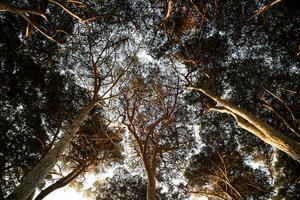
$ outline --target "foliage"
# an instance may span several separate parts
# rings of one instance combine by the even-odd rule
[[[235,131],[226,133],[226,129],[220,126],[217,130],[201,134],[201,139],[205,145],[198,154],[193,155],[190,159],[188,167],[186,168],[185,175],[188,181],[188,189],[191,193],[224,199],[256,199],[263,196],[268,197],[272,191],[271,188],[268,172],[260,169],[254,169],[247,163],[248,159],[247,158],[249,153],[242,150],[236,139],[236,135]]]
[[[92,191],[97,199],[147,199],[147,183],[152,178],[156,184],[155,195],[157,199],[183,199],[194,193],[207,196],[213,199],[299,199],[299,163],[240,127],[236,116],[214,112],[212,108],[221,108],[220,104],[202,92],[187,91],[186,85],[204,88],[235,106],[248,112],[288,138],[298,146],[300,139],[300,98],[299,60],[300,2],[289,0],[261,0],[257,1],[235,0],[150,0],[146,1],[120,0],[31,0],[25,1],[5,0],[0,2],[0,151],[0,198],[4,198],[14,190],[21,180],[58,142],[81,110],[91,98],[96,96],[100,99],[80,126],[60,160],[59,167],[54,173],[76,172],[72,179],[81,182],[86,172],[98,173],[113,166],[117,163],[123,167],[116,170],[113,176],[97,183]],[[44,189],[46,181],[53,183],[54,177],[50,173],[39,189]],[[130,172],[147,172],[139,175]],[[71,181],[64,181],[61,187]]]
[[[95,194],[97,196],[96,200],[103,200],[124,199],[130,199],[135,200],[146,199],[146,195],[147,191],[146,189],[147,181],[142,177],[138,175],[133,175],[125,169],[123,168],[117,168],[116,170],[115,168],[114,176],[110,178],[106,178],[105,180],[99,182],[96,186],[97,190]],[[158,200],[160,200],[167,199],[164,193],[161,193],[161,188],[157,188],[157,194],[156,196]]]

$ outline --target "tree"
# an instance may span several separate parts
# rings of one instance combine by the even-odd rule
[[[196,4],[182,3],[187,8],[179,13],[188,12],[203,21],[201,28],[195,27],[195,31],[185,33],[185,37],[181,37],[181,42],[173,42],[174,57],[182,61],[187,67],[187,84],[191,84],[189,88],[201,92],[200,98],[204,109],[227,113],[235,117],[237,123],[243,128],[249,131],[267,143],[273,145],[299,161],[299,131],[297,118],[299,112],[296,105],[299,100],[295,95],[295,91],[299,90],[297,74],[293,69],[298,63],[296,54],[297,44],[293,35],[297,25],[294,21],[300,13],[294,10],[290,1],[284,1],[265,11],[266,19],[270,25],[266,26],[261,20],[261,15],[256,15],[257,18],[251,18],[257,7],[256,3],[235,1],[218,2],[214,5],[210,2]],[[186,18],[175,11],[168,20],[173,21],[175,25]],[[290,42],[288,46],[278,41],[278,37],[291,33],[291,37],[284,37],[286,44]],[[179,35],[175,28],[169,32],[171,41]],[[286,26],[286,20],[290,21],[291,25]],[[288,96],[285,100],[281,98],[284,94]],[[200,16],[205,10],[205,18]],[[277,32],[270,32],[276,28]],[[262,104],[266,109],[261,109]],[[286,14],[289,10],[292,14]],[[209,79],[208,83],[204,82]],[[256,46],[253,44],[261,44]],[[286,88],[293,88],[292,90]]]
[[[55,190],[65,186],[71,182],[76,180],[79,176],[83,177],[85,172],[90,171],[99,171],[98,167],[103,168],[109,167],[116,163],[121,161],[122,159],[120,143],[121,140],[120,135],[120,129],[115,129],[109,128],[107,122],[105,122],[103,114],[103,110],[93,110],[84,123],[80,129],[77,136],[72,139],[70,146],[67,151],[63,156],[61,160],[63,164],[59,167],[61,176],[61,178],[46,188],[41,190],[41,191],[35,198],[35,200],[41,200]],[[68,171],[71,170],[66,176],[63,176],[61,171]]]
[[[297,163],[270,146],[275,146],[299,161],[300,82],[299,77],[299,3],[291,0],[257,1],[231,0],[225,1],[191,0],[145,1],[139,0],[91,1],[48,0],[27,1],[5,0],[0,3],[0,77],[2,82],[0,104],[4,109],[0,112],[1,126],[0,169],[1,196],[24,194],[20,199],[31,198],[36,185],[42,190],[44,177],[51,178],[52,169],[57,161],[67,174],[43,192],[40,197],[84,175],[84,171],[97,170],[99,160],[118,159],[120,155],[114,151],[115,143],[119,143],[119,131],[111,127],[122,123],[126,127],[123,144],[134,152],[127,164],[138,164],[137,160],[141,159],[147,176],[148,198],[154,200],[157,186],[163,185],[171,195],[165,194],[166,198],[183,199],[182,188],[174,186],[174,180],[180,173],[194,147],[193,128],[200,125],[202,132],[207,131],[213,133],[213,139],[222,133],[214,128],[224,129],[233,146],[215,140],[206,144],[193,167],[206,172],[212,169],[216,179],[203,175],[204,179],[193,186],[203,189],[204,181],[226,198],[257,198],[247,184],[251,178],[261,185],[267,186],[262,179],[255,179],[255,174],[262,174],[245,164],[249,159],[262,164],[269,179],[278,190],[272,194],[274,198],[297,198]],[[246,178],[240,182],[233,177],[221,174],[235,162],[234,168],[238,176]],[[196,166],[202,159],[212,164],[209,169]],[[257,194],[270,197],[269,193],[258,190]],[[111,134],[114,139],[104,136],[103,133]],[[172,196],[175,190],[181,194]],[[186,90],[185,82],[191,91]],[[232,153],[238,160],[231,158]],[[120,98],[116,102],[111,98]],[[208,136],[200,135],[203,139]]]
[[[114,176],[110,178],[106,178],[105,180],[96,183],[95,195],[97,200],[104,200],[123,199],[127,199],[138,200],[147,198],[147,181],[142,177],[138,175],[134,175],[130,173],[130,172],[123,168],[116,168],[114,174]],[[155,197],[159,200],[167,199],[166,194],[161,193],[162,188],[156,188]]]
[[[240,127],[248,131],[256,136],[268,144],[272,145],[286,153],[299,162],[300,162],[300,146],[298,142],[278,131],[260,119],[243,109],[237,107],[233,105],[229,102],[218,97],[205,88],[204,89],[200,88],[191,87],[191,89],[195,89],[203,93],[214,100],[220,106],[211,108],[209,109],[217,112],[226,113],[233,116]]]
[[[63,136],[59,141],[38,163],[25,177],[23,177],[21,182],[18,186],[13,192],[7,199],[27,199],[38,185],[49,173],[52,169],[67,146],[75,133],[77,133],[79,129],[81,124],[91,110],[95,105],[97,103],[97,99],[93,98],[89,104],[81,111],[77,118],[73,121],[71,125]]]
[[[129,84],[130,91],[123,96],[121,104],[124,111],[124,118],[123,123],[133,138],[134,148],[141,159],[145,168],[148,180],[147,189],[147,199],[151,200],[155,199],[156,178],[158,177],[157,171],[161,165],[168,168],[167,162],[174,162],[171,168],[175,169],[176,162],[180,162],[179,158],[185,154],[185,150],[192,145],[192,135],[190,130],[185,122],[185,107],[179,99],[181,92],[178,86],[179,82],[174,82],[161,72],[159,68],[154,68],[149,72],[144,74],[142,69],[137,66],[130,75],[132,78],[135,77],[132,83]]]
[[[19,2],[11,0],[7,0],[0,3],[0,12],[6,12],[14,14],[19,16],[24,19],[26,24],[25,37],[30,38],[32,34],[33,30],[40,33],[48,39],[55,42],[59,43],[63,41],[62,37],[72,33],[75,23],[73,19],[75,19],[82,24],[101,18],[111,17],[114,14],[110,13],[100,14],[94,10],[93,6],[97,6],[101,3],[96,4],[91,1],[73,1],[65,0],[67,1],[48,0],[50,1],[41,0],[37,1]]]
[[[218,124],[216,125],[216,129],[212,129],[208,132],[201,132],[201,142],[203,142],[205,146],[201,148],[200,152],[192,156],[185,172],[185,176],[188,180],[187,187],[187,191],[193,194],[201,195],[209,197],[213,199],[255,199],[261,197],[267,198],[272,192],[268,173],[259,169],[253,169],[250,165],[246,163],[249,155],[247,151],[243,151],[241,146],[245,144],[239,144],[236,138],[238,134],[233,131],[228,133],[229,127]]]
[[[57,44],[49,42],[45,38],[33,37],[27,43],[23,40],[19,40],[18,35],[22,35],[22,21],[15,16],[10,14],[4,13],[1,22],[3,21],[5,25],[2,27],[8,27],[9,31],[2,30],[3,35],[7,35],[7,37],[14,36],[13,41],[20,42],[13,45],[19,45],[14,49],[18,49],[20,47],[25,47],[23,51],[28,55],[30,61],[37,60],[41,62],[43,67],[45,67],[44,70],[48,70],[48,67],[59,66],[56,72],[57,73],[52,80],[51,85],[43,84],[49,87],[49,93],[45,94],[55,100],[49,104],[49,108],[51,108],[44,113],[41,113],[47,116],[53,114],[54,119],[58,119],[56,123],[51,122],[54,127],[50,127],[51,130],[56,129],[53,133],[53,139],[51,135],[50,138],[54,140],[48,141],[42,141],[39,137],[39,143],[45,143],[47,146],[47,151],[44,152],[42,156],[39,157],[35,158],[35,161],[41,157],[45,160],[47,156],[53,153],[53,157],[50,159],[51,165],[47,165],[48,169],[42,167],[37,164],[35,169],[39,168],[44,170],[45,174],[39,173],[41,177],[36,178],[40,180],[30,181],[35,185],[40,182],[42,178],[50,169],[55,163],[55,159],[58,159],[64,148],[65,149],[71,138],[74,138],[74,134],[78,129],[80,124],[82,124],[83,120],[94,106],[93,104],[97,104],[98,102],[97,98],[100,82],[105,85],[100,89],[104,92],[100,102],[109,100],[109,94],[113,95],[117,95],[110,92],[118,82],[124,72],[119,66],[116,66],[116,57],[114,56],[120,48],[121,44],[128,41],[118,35],[115,37],[110,37],[115,34],[106,30],[108,34],[104,36],[111,39],[103,41],[96,37],[100,35],[103,37],[99,31],[100,23],[96,23],[92,26],[85,28],[83,27],[79,30],[87,31],[78,35],[85,35],[82,37],[79,36],[73,40],[78,40],[77,41],[78,46],[79,45],[78,41],[84,37],[88,38],[81,41],[86,42],[87,40],[87,44],[84,44],[84,48],[80,49],[81,56],[87,55],[84,60],[79,60],[83,57],[77,57],[75,65],[72,58],[74,55],[78,55],[79,49],[72,49],[67,46],[63,49]],[[49,4],[58,2],[51,1],[51,3],[46,2],[38,1],[40,2],[30,2],[22,2],[21,1],[19,5],[18,2],[7,2],[6,8],[2,11],[6,12],[9,11],[22,10],[26,13],[16,13],[26,17],[35,18],[34,13],[31,12],[37,7],[41,6],[40,3],[47,3],[46,7],[54,7]],[[80,94],[72,95],[67,96],[71,99],[69,99],[63,97],[69,93],[65,91],[72,91],[70,85],[66,85],[60,84],[61,82],[59,76],[61,74],[66,74],[71,75],[67,78],[72,78],[67,80],[71,82],[72,87],[74,86],[78,89],[83,88],[84,95],[80,96]],[[58,6],[53,8],[54,13],[50,13],[52,18],[55,22],[52,24],[56,25],[63,22],[69,25],[73,25],[66,20],[56,20],[61,15],[56,15],[57,8],[62,8],[63,13],[68,11],[69,8],[67,8],[61,5],[56,5]],[[68,104],[67,105],[74,101],[80,102],[79,105],[75,103],[75,109],[71,107],[71,112],[67,112],[71,116],[66,117],[65,109],[60,109],[60,105],[58,103],[61,99],[65,99]],[[68,130],[72,132],[71,134],[66,134],[65,137],[60,138],[59,135],[60,131],[64,132],[68,132],[64,127],[70,125],[71,121],[75,126]],[[75,122],[73,120],[78,112],[80,107],[84,106],[90,98],[92,98],[91,103],[87,105],[83,111],[81,116],[80,114]],[[101,27],[104,31],[106,26],[113,24],[119,23],[118,20],[106,20]],[[127,17],[126,15],[128,10],[126,10],[122,6],[118,7],[119,3],[114,5],[114,2],[110,2],[113,6],[109,7],[113,10],[111,11],[117,11],[112,7],[115,6],[119,9],[121,7],[125,11],[122,11],[122,15]],[[57,142],[58,139],[61,139],[61,147],[52,149],[61,149],[56,152],[48,151],[48,150],[52,148],[55,143],[59,146]],[[59,93],[59,96],[55,96],[58,88],[58,86],[67,89],[63,92]],[[89,86],[90,82],[94,87],[94,94],[91,94],[95,97],[91,97],[90,91],[91,87]],[[2,67],[7,67],[13,62],[12,59],[7,63],[2,63]],[[36,80],[37,85],[43,79],[40,74],[35,76],[41,79]],[[80,83],[78,87],[78,74],[83,75],[82,77],[79,77],[80,80],[84,79],[84,81]],[[81,2],[71,2],[76,5],[74,10],[78,9],[80,7],[76,7]],[[35,122],[38,127],[42,125],[42,120]],[[86,9],[82,15],[88,15],[90,11]],[[73,67],[77,66],[78,64],[82,64],[80,69],[74,69]],[[17,19],[15,23],[10,23],[11,18]],[[30,163],[30,168],[26,170],[26,174],[32,166],[36,163]],[[98,31],[91,32],[96,26],[98,27]],[[37,112],[31,109],[28,113],[32,113]],[[102,53],[96,52],[102,47]],[[97,46],[97,50],[92,50],[96,44]],[[10,41],[9,39],[3,38],[5,42]],[[33,157],[30,151],[25,152]],[[6,48],[10,45],[5,45],[0,47]],[[14,54],[8,58],[16,58]],[[25,173],[20,173],[19,179]],[[103,7],[97,8],[101,10],[105,10]],[[54,112],[59,111],[61,110],[64,112],[58,113]],[[28,8],[27,11],[24,11],[24,7]],[[122,23],[126,25],[126,21],[122,21]],[[74,17],[74,12],[73,15],[70,12],[68,13]],[[66,108],[70,109],[70,106],[66,106]],[[46,21],[40,21],[42,24]],[[31,147],[36,145],[32,143]],[[86,98],[81,101],[82,97]],[[73,41],[73,45],[77,42]],[[131,52],[127,52],[125,53],[131,54]],[[90,63],[91,59],[94,60]],[[17,184],[18,180],[14,183]],[[75,54],[74,51],[78,51]],[[29,126],[30,129],[33,126]],[[44,134],[43,137],[47,137]],[[19,188],[23,188],[20,185]],[[19,60],[17,63],[20,64]],[[40,4],[36,5],[35,3]],[[43,87],[40,88],[43,90]],[[99,67],[101,64],[101,68]],[[77,78],[73,78],[75,76]],[[4,104],[6,103],[4,100]],[[26,116],[24,119],[26,120]],[[39,163],[43,163],[42,161]],[[31,170],[32,172],[35,170]],[[69,6],[70,4],[66,5]],[[12,136],[13,134],[9,135]],[[25,192],[28,193],[29,191]]]
[[[92,72],[93,85],[92,96],[89,101],[85,106],[72,121],[68,128],[57,143],[54,146],[51,150],[47,152],[34,168],[23,178],[20,184],[8,198],[9,199],[26,199],[33,191],[37,186],[47,175],[54,166],[74,136],[79,130],[81,125],[88,115],[93,108],[99,104],[99,102],[104,101],[109,99],[108,94],[114,96],[115,94],[110,92],[118,82],[123,75],[130,66],[130,64],[123,70],[119,70],[110,65],[110,63],[106,63],[106,68],[103,67],[98,71],[97,65],[99,64],[99,59],[94,59],[93,55],[89,56],[93,60],[91,68]],[[102,94],[97,94],[101,86]],[[101,63],[102,67],[105,64]],[[91,55],[94,52],[90,52]],[[98,58],[100,58],[101,54]]]
[[[73,76],[69,73],[61,74],[58,65],[52,65],[50,69],[42,59],[38,61],[30,55],[23,42],[18,36],[20,29],[20,25],[18,20],[12,20],[9,16],[6,18],[1,18],[1,46],[1,71],[0,75],[3,84],[1,86],[1,96],[0,105],[5,109],[1,111],[1,162],[1,197],[4,197],[11,192],[18,183],[23,175],[27,173],[37,162],[52,146],[61,128],[61,124],[68,124],[84,103],[88,98],[88,92],[81,88],[77,87],[73,80]],[[67,96],[63,98],[63,93]]]
[[[300,185],[299,176],[299,170],[300,164],[294,160],[291,159],[286,155],[279,151],[276,158],[278,159],[274,167],[274,186],[278,188],[278,192],[274,194],[274,199],[283,199],[281,198],[290,199],[295,199],[299,198],[299,183]]]

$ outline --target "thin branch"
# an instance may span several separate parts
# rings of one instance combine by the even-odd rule
[[[170,118],[171,116],[175,110],[176,109],[179,93],[179,77],[177,83],[176,87],[176,91],[174,99],[174,103],[170,110],[171,111],[167,113],[169,116]]]
[[[165,113],[167,113],[166,105],[165,103],[165,99],[162,93],[161,85],[162,84],[158,83],[159,84],[155,83],[151,85],[153,86],[152,87],[157,96],[159,100],[161,105],[164,112]]]
[[[27,14],[22,13],[18,14],[22,17],[29,23],[39,32],[43,35],[50,40],[59,44],[62,44],[55,39],[54,38],[56,34],[56,33],[53,35],[52,36],[45,31],[43,30],[30,20],[28,16],[25,15]]]
[[[60,7],[61,8],[67,13],[71,16],[77,19],[80,23],[84,24],[84,23],[92,21],[96,19],[96,17],[92,17],[87,19],[83,19],[71,11],[63,5],[60,3],[54,0],[49,0],[49,2],[54,4]]]
[[[274,113],[278,118],[282,120],[287,127],[299,137],[300,137],[300,132],[291,124],[280,114],[265,100],[262,101],[266,102],[262,105]]]
[[[265,91],[266,91],[271,95],[282,103],[289,112],[292,117],[293,121],[297,120],[296,119],[292,111],[286,103],[279,97],[267,89],[265,88],[264,87]]]
[[[13,6],[9,6],[3,9],[0,9],[0,12],[8,12],[19,15],[24,14],[31,14],[36,15],[41,17],[45,20],[48,21],[48,20],[44,13],[43,13],[38,10],[24,8],[20,8]]]
[[[199,9],[194,3],[193,0],[190,0],[190,1],[193,5],[194,7],[200,15],[201,16],[201,20],[203,23],[206,19],[207,20],[209,19],[205,16],[206,15],[202,13]]]
[[[131,121],[129,115],[128,111],[129,110],[125,111],[127,119],[128,119],[129,123],[130,124],[124,124],[127,128],[130,133],[132,134],[136,141],[138,145],[140,150],[139,151],[140,155],[143,157],[144,157],[143,154],[142,150],[143,148],[142,143],[136,132],[134,125],[133,126],[132,119]]]
[[[270,192],[261,188],[255,184],[249,183],[247,183],[245,184],[256,189],[262,192]]]
[[[123,91],[116,94],[112,94],[108,97],[100,99],[102,100],[102,101],[116,97],[129,92],[133,89],[136,89],[134,88],[130,88],[132,89],[124,90]]]
[[[77,4],[82,7],[86,7],[86,4],[82,2],[75,0],[65,0],[69,3]]]
[[[113,82],[110,88],[105,92],[104,93],[101,97],[101,99],[109,92],[113,89],[113,88],[124,75],[125,75],[132,65],[133,61],[133,60],[132,58],[130,62],[129,62],[125,68],[125,70],[119,74],[119,75]],[[133,56],[135,56],[140,48],[140,44],[134,53]]]
[[[153,123],[149,126],[149,130],[147,134],[144,146],[143,153],[146,154],[147,148],[147,146],[149,142],[150,137],[153,133],[156,127],[157,126],[162,122],[168,118],[168,115],[164,115],[166,114],[163,115]]]
[[[268,9],[276,4],[281,2],[283,0],[275,0],[269,4],[265,5],[264,5],[260,8],[259,9],[256,13],[247,19],[247,21],[251,20],[252,19],[266,11]]]
[[[221,177],[218,175],[213,174],[209,174],[207,173],[206,175],[215,177],[216,178],[222,181],[223,182],[230,187],[232,192],[232,190],[242,199],[244,199],[238,190],[231,184],[229,179],[228,179],[227,175],[216,163],[209,159],[209,160],[211,163],[212,164],[217,168],[218,168],[223,175],[225,177]]]
[[[160,24],[164,27],[166,22],[170,16],[173,8],[173,4],[172,0],[168,0],[167,7],[167,12],[164,18]]]

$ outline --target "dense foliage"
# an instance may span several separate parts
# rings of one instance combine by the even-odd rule
[[[0,6],[0,199],[32,199],[35,191],[43,191],[35,199],[40,200],[52,192],[71,183],[83,190],[85,177],[95,176],[118,165],[112,177],[97,181],[88,191],[90,197],[98,199],[184,199],[203,197],[210,199],[299,199],[300,173],[300,30],[300,2],[291,0],[165,0],[117,0],[113,1],[103,0],[2,0]],[[25,179],[38,184],[27,190]],[[34,175],[35,170],[45,173],[39,178]]]

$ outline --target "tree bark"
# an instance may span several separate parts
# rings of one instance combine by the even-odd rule
[[[206,88],[189,87],[194,90],[196,90],[201,92],[212,99],[223,107],[225,109],[215,109],[221,112],[225,112],[234,116],[239,126],[244,129],[250,132],[264,141],[264,142],[273,146],[284,152],[300,163],[300,144],[282,133],[278,131],[265,122],[260,119],[249,112],[241,108],[235,106],[229,102],[215,95]]]
[[[63,153],[66,148],[69,144],[75,133],[79,131],[81,124],[85,119],[88,114],[92,109],[97,101],[94,98],[88,105],[82,109],[78,116],[74,119],[72,123],[65,133],[52,149],[50,150],[28,174],[26,174],[17,187],[7,198],[7,200],[23,200],[28,198],[36,188],[45,178],[50,172],[53,168]]]
[[[155,195],[156,193],[155,189],[156,189],[155,177],[156,177],[156,161],[157,151],[158,153],[156,144],[154,144],[154,146],[150,156],[150,158],[145,164],[147,165],[146,168],[148,180],[147,185],[147,200],[154,200],[156,199]]]
[[[54,191],[65,186],[78,177],[88,166],[89,165],[81,166],[83,165],[79,166],[75,169],[66,176],[57,181],[48,187],[44,189],[38,194],[34,200],[41,200],[45,198],[48,195]]]
[[[153,200],[157,199],[155,197],[155,173],[153,169],[152,169],[148,172],[147,173],[148,178],[147,187],[147,200]]]
[[[1,0],[0,5],[0,12],[3,10],[7,9],[9,7],[12,0]]]

